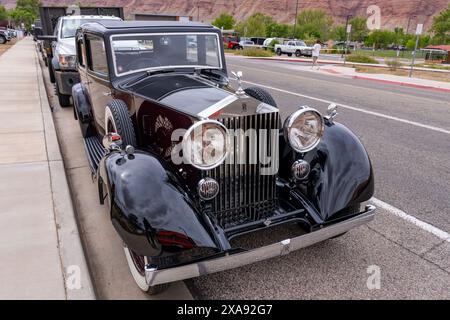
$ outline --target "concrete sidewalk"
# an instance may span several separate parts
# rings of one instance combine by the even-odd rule
[[[79,235],[52,117],[43,83],[41,70],[39,66],[34,41],[26,37],[0,56],[0,140],[0,227],[0,299],[91,299],[95,297]]]

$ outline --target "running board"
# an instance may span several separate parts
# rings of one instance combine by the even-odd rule
[[[100,141],[96,136],[91,136],[93,137],[87,137],[83,139],[86,153],[89,162],[90,168],[93,174],[96,174],[99,166],[100,161],[106,153],[106,151],[102,145]]]

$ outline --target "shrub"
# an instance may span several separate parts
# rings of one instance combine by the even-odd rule
[[[385,62],[387,66],[388,66],[390,70],[394,71],[398,68],[402,66],[402,65],[398,60],[394,59],[389,59],[391,60],[385,59]]]
[[[346,61],[351,62],[361,63],[378,64],[378,61],[373,58],[372,57],[359,54],[351,54],[346,57]]]
[[[268,47],[273,53],[275,50],[275,46],[276,44],[280,44],[280,43],[277,39],[273,39],[270,43]]]
[[[244,56],[261,57],[269,57],[273,56],[273,53],[271,51],[263,50],[259,48],[244,48],[246,49],[236,51],[236,54],[240,54]]]

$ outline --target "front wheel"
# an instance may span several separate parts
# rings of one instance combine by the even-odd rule
[[[145,266],[148,265],[148,257],[140,255],[136,253],[130,249],[124,244],[124,250],[128,265],[131,273],[136,283],[141,290],[150,295],[155,295],[161,293],[166,290],[170,285],[169,283],[152,286],[148,285],[145,278]]]
[[[281,56],[282,52],[280,48],[277,48],[276,53],[278,56]]]
[[[58,84],[56,82],[56,88],[58,99],[60,106],[64,108],[67,107],[71,106],[70,95],[61,94],[59,90]]]
[[[0,36],[0,44],[5,44],[7,42],[6,37],[5,37],[1,35]]]
[[[298,50],[295,52],[295,56],[297,57],[301,57],[302,54],[300,50]]]

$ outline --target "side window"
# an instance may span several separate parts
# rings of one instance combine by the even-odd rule
[[[82,67],[85,68],[85,63],[84,46],[83,39],[81,36],[77,41],[77,45],[76,47],[78,64]]]
[[[108,76],[108,70],[106,54],[105,45],[103,39],[99,37],[91,35],[87,35],[85,39],[85,45],[87,60],[87,65],[88,69],[94,72],[103,76]]]

